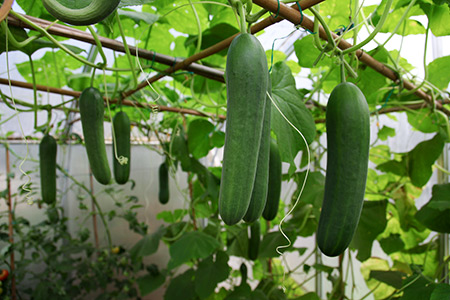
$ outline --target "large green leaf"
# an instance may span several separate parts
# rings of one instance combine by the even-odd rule
[[[165,232],[165,229],[162,225],[155,233],[148,235],[145,236],[140,240],[133,246],[130,251],[130,255],[135,262],[139,257],[147,256],[152,254],[156,252],[159,246],[160,239],[161,239]]]
[[[363,261],[367,259],[371,256],[371,251],[373,242],[379,234],[383,232],[386,226],[387,222],[386,217],[386,213],[387,201],[385,200],[383,201],[365,201],[362,210],[360,219],[357,230],[355,234],[351,243],[350,247],[358,250],[357,256],[358,260]]]
[[[450,286],[449,284],[441,283],[436,286],[431,295],[431,296],[430,300],[450,300]]]
[[[215,261],[212,256],[210,256],[199,263],[196,273],[194,282],[195,286],[195,290],[200,299],[204,299],[213,293],[218,283],[223,281],[228,278],[230,272],[230,268],[228,265],[228,261],[229,257],[226,253],[222,251],[218,251],[215,256]]]
[[[195,289],[193,287],[193,280],[196,272],[192,269],[188,269],[187,271],[171,280],[167,288],[166,292],[164,296],[164,300],[181,300],[179,299],[188,300],[195,299],[196,297]]]
[[[305,35],[302,39],[295,41],[294,45],[294,49],[298,60],[298,64],[302,67],[308,68],[312,68],[314,63],[319,56],[321,51],[316,48],[314,44],[314,39],[313,35]],[[321,59],[316,66],[329,66],[331,63],[331,59],[324,55]]]
[[[450,67],[450,56],[445,56],[437,58],[428,64],[428,69],[429,75],[428,80],[439,88],[442,89],[447,89],[450,81],[450,73],[449,75],[447,71]]]
[[[433,186],[432,191],[432,196],[428,203],[423,206],[416,214],[416,218],[428,228],[434,231],[445,233],[450,233],[450,184],[449,183],[445,184],[437,184]]]
[[[261,242],[260,247],[258,258],[263,258],[278,257],[279,253],[277,251],[277,247],[282,247],[278,250],[282,253],[286,251],[290,251],[292,249],[292,245],[288,247],[283,247],[288,245],[288,241],[286,239],[279,231],[274,231],[276,232],[271,232],[265,235],[264,236]],[[289,239],[290,239],[292,244],[295,242],[293,237],[288,235]]]
[[[194,157],[198,159],[207,155],[212,148],[213,148],[210,135],[214,130],[214,125],[205,119],[195,119],[189,123],[188,134],[188,147],[189,151]]]
[[[171,245],[169,250],[171,258],[168,264],[168,268],[172,269],[181,265],[193,259],[200,259],[205,258],[212,254],[214,251],[220,247],[220,243],[212,237],[202,232],[198,231],[192,231],[184,234],[181,238]]]
[[[408,164],[408,173],[412,183],[417,187],[421,187],[425,185],[431,177],[432,173],[432,166],[442,152],[445,141],[440,134],[436,134],[432,139],[424,141],[420,143],[412,150],[408,153],[406,157]]]
[[[283,62],[278,62],[273,67],[271,75],[272,81],[272,95],[276,106],[272,105],[271,127],[276,135],[280,150],[280,154],[283,161],[290,163],[290,173],[295,172],[296,166],[294,160],[300,150],[305,149],[305,144],[300,134],[285,120],[276,107],[280,110],[290,123],[302,133],[308,144],[312,142],[316,133],[314,120],[310,112],[303,103],[301,95],[296,89],[295,80],[288,66]]]
[[[420,275],[415,275],[409,277],[405,279],[403,283],[403,287],[405,287],[403,297],[399,299],[408,300],[419,300],[430,299],[431,295],[433,291],[436,286],[436,284],[429,281]]]
[[[402,282],[405,275],[405,273],[398,271],[391,271],[377,270],[373,270],[371,271],[370,272],[370,277],[379,281],[387,284],[394,287],[394,288],[399,289],[402,287]]]
[[[449,6],[445,4],[443,5],[438,5],[422,4],[421,6],[427,15],[428,19],[430,23],[430,29],[432,33],[436,36],[445,36],[450,34],[450,10]]]
[[[159,272],[161,273],[156,274],[152,274],[150,273],[144,276],[137,279],[137,281],[141,295],[144,296],[152,292],[157,289],[165,283],[166,278],[165,273]]]

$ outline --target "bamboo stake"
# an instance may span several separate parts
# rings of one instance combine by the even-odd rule
[[[296,25],[300,25],[308,30],[313,31],[313,21],[306,16],[298,13],[300,12],[282,3],[272,0],[253,0],[254,3],[274,13],[278,12],[279,15],[292,23]],[[356,51],[356,57],[362,62],[376,71],[395,82],[400,80],[395,72],[360,49]],[[442,103],[438,102],[433,103],[432,97],[424,92],[424,91],[420,89],[414,92],[415,95],[424,100],[430,105],[434,105],[445,113],[450,116],[450,111],[443,106]],[[341,39],[337,46],[342,50],[350,48],[353,45],[346,41]],[[402,79],[402,84],[406,89],[411,90],[417,89],[413,83]],[[319,35],[323,40],[327,40],[327,36],[322,26],[319,26]],[[338,38],[337,34],[332,33],[334,39]]]

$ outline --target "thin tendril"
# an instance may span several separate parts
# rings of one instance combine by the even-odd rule
[[[273,99],[271,95],[267,91],[267,94],[273,104],[277,110],[289,125],[300,135],[304,142],[307,150],[308,162],[305,177],[301,188],[298,196],[293,206],[288,212],[282,219],[279,224],[279,231],[288,242],[288,244],[279,246],[276,247],[276,252],[281,256],[284,254],[279,250],[282,249],[287,248],[291,246],[292,242],[282,229],[282,225],[287,217],[290,216],[298,204],[306,184],[310,169],[310,150],[306,139],[299,129],[295,127],[283,113]],[[285,268],[283,271],[283,290],[285,290],[284,281],[286,273]]]

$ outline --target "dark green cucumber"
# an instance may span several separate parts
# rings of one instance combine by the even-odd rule
[[[264,219],[268,221],[272,221],[277,216],[281,193],[282,175],[282,163],[280,154],[277,143],[274,139],[271,139],[270,146],[269,169],[269,176],[267,198],[266,205],[262,214]]]
[[[271,105],[271,101],[268,96],[266,96],[262,131],[261,136],[260,148],[258,156],[257,167],[256,174],[251,197],[249,206],[246,213],[243,218],[244,221],[251,223],[259,219],[265,207],[267,199],[269,168],[270,138]],[[268,73],[268,93],[271,94],[271,83],[270,76]]]
[[[164,162],[160,165],[159,170],[159,193],[158,198],[159,196],[159,203],[164,204],[168,203],[169,199],[169,176],[168,167],[166,162]]]
[[[47,0],[42,0],[43,5],[52,16],[66,23],[73,25],[91,25],[99,22],[103,20],[116,10],[121,0],[93,0],[89,1]]]
[[[226,67],[227,101],[227,113],[226,132],[219,200],[219,213],[223,221],[229,225],[235,224],[243,218],[247,211],[250,201],[255,179],[263,123],[266,93],[268,87],[267,62],[264,50],[256,37],[246,33],[237,36],[231,44],[228,51]]]
[[[105,185],[109,183],[111,179],[111,173],[107,157],[104,136],[104,128],[103,124],[104,118],[104,103],[103,98],[98,89],[91,87],[84,89],[81,94],[79,100],[80,115],[86,150],[89,162],[94,178],[100,183]]]
[[[44,202],[48,204],[56,203],[56,168],[57,146],[56,140],[50,135],[46,134],[41,141],[39,147],[40,169],[41,195]]]
[[[114,116],[113,120],[113,124],[115,139],[113,138],[113,169],[115,181],[119,184],[124,184],[128,181],[130,173],[130,132],[131,130],[130,121],[126,113],[121,111]],[[117,159],[114,151],[117,150],[117,157],[126,159],[126,163],[121,164]]]
[[[260,225],[259,221],[255,222],[250,225],[250,235],[248,249],[248,255],[251,260],[256,260],[258,256],[260,243]]]
[[[326,116],[327,142],[328,147],[327,154],[327,163],[324,198],[317,233],[317,241],[320,249],[326,256],[337,256],[344,252],[352,240],[358,224],[363,204],[367,177],[370,140],[370,115],[366,99],[357,86],[351,83],[341,83],[334,88],[331,94],[327,105]]]

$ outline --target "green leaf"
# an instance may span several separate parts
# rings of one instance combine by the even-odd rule
[[[380,140],[385,141],[389,138],[387,137],[395,137],[396,133],[395,134],[395,129],[392,128],[387,126],[383,126],[378,132],[378,136]]]
[[[247,226],[238,226],[226,226],[227,240],[227,252],[231,257],[231,255],[236,256],[247,258],[248,256],[248,230]]]
[[[357,259],[361,261],[365,261],[367,259],[371,256],[371,251],[373,242],[379,234],[383,232],[386,226],[387,222],[386,217],[386,213],[387,201],[385,200],[383,201],[365,201],[362,210],[360,219],[357,230],[353,239],[350,246],[351,247],[358,250]]]
[[[181,265],[193,259],[202,259],[207,257],[213,253],[216,249],[220,247],[220,243],[212,237],[202,232],[198,231],[192,231],[184,234],[181,238],[171,245],[169,250],[171,258],[168,264],[168,269],[172,269]]]
[[[171,280],[167,288],[166,292],[164,296],[164,300],[181,300],[179,299],[188,300],[195,299],[196,295],[195,291],[192,287],[193,283],[193,279],[195,275],[195,271],[192,269],[188,269],[187,271]]]
[[[126,17],[131,19],[138,25],[139,25],[141,21],[147,24],[151,25],[156,22],[158,21],[159,17],[158,15],[149,13],[147,12],[140,12],[132,10],[118,10],[118,14],[121,16]]]
[[[442,152],[443,147],[445,143],[444,139],[442,138],[440,134],[436,134],[432,139],[424,141],[420,143],[412,150],[408,153],[406,157],[408,165],[408,173],[412,183],[413,184],[418,187],[422,187],[427,183],[430,178],[432,174],[432,166]]]
[[[200,299],[204,299],[213,293],[218,283],[223,281],[228,278],[230,272],[230,268],[228,265],[229,256],[223,251],[218,251],[215,256],[215,261],[213,261],[212,255],[205,259],[200,262],[196,271],[195,280],[194,282],[195,286],[195,290]]]
[[[436,286],[431,295],[431,296],[430,300],[450,300],[450,286],[449,284],[441,283]]]
[[[49,16],[48,12],[47,11],[44,7],[41,0],[17,0],[16,2],[18,3],[20,7],[24,10],[26,14],[31,16],[38,17],[45,15]]]
[[[405,245],[399,234],[392,234],[392,233],[387,237],[380,240],[379,241],[380,245],[385,253],[388,254],[403,250],[405,247]]]
[[[402,287],[402,283],[403,279],[406,274],[402,272],[396,271],[389,271],[375,270],[371,270],[370,273],[370,277],[379,281],[387,284],[394,287],[394,288],[399,289]]]
[[[310,111],[306,107],[303,102],[301,96],[295,86],[295,80],[288,66],[283,62],[279,62],[274,65],[271,75],[272,81],[272,93],[274,102],[284,115],[303,135],[308,143],[312,142],[316,134],[315,123]],[[272,105],[272,111],[271,122],[272,128],[276,135],[280,150],[282,161],[288,162],[291,166],[290,171],[293,172],[297,169],[294,160],[300,150],[305,149],[305,143],[300,135],[282,116],[274,105]]]
[[[403,297],[399,299],[410,300],[419,300],[430,299],[432,293],[437,284],[430,282],[426,279],[420,275],[415,275],[409,277],[404,280],[403,286],[405,287]]]
[[[426,7],[424,6],[424,10],[428,17],[430,24],[430,29],[432,33],[436,36],[445,36],[450,34],[450,14],[448,5],[426,5]]]
[[[450,183],[445,184],[435,184],[432,189],[432,196],[428,203],[425,204],[416,214],[416,218],[423,224],[428,228],[434,231],[445,233],[450,233],[450,217],[449,219],[450,212]]]
[[[163,226],[160,226],[158,230],[154,233],[149,235],[144,236],[143,238],[136,243],[130,251],[130,255],[131,257],[134,261],[138,260],[139,257],[142,257],[150,255],[156,252],[159,246],[159,243],[166,230]]]
[[[299,297],[292,299],[295,300],[320,300],[319,295],[318,297],[317,293],[313,292],[308,292],[310,293],[307,293]]]
[[[276,250],[278,246],[283,246],[288,245],[288,241],[286,239],[278,230],[274,232],[270,232],[264,236],[261,242],[259,252],[258,258],[265,258],[278,257],[279,255]],[[290,247],[278,249],[283,253],[283,252],[292,250],[292,244]],[[292,243],[294,242],[293,237],[289,237]]]
[[[444,56],[437,58],[428,64],[428,71],[429,75],[428,80],[435,85],[438,89],[447,89],[450,81],[450,74],[444,71],[450,69],[450,56]]]
[[[146,275],[137,279],[138,287],[139,285],[139,290],[141,295],[144,296],[152,292],[162,286],[165,282],[166,278],[165,274],[161,273],[157,274],[156,276],[150,273]]]
[[[210,135],[214,129],[214,125],[208,121],[204,119],[195,119],[189,123],[188,134],[187,132],[188,138],[188,147],[189,151],[194,157],[198,159],[207,155],[212,148]]]
[[[313,35],[307,35],[301,39],[294,42],[294,48],[296,55],[298,59],[298,64],[302,67],[308,68],[312,68],[313,64],[320,55],[320,51],[315,47],[313,39],[314,39]],[[327,66],[331,65],[331,59],[324,55],[320,61],[316,66]]]

